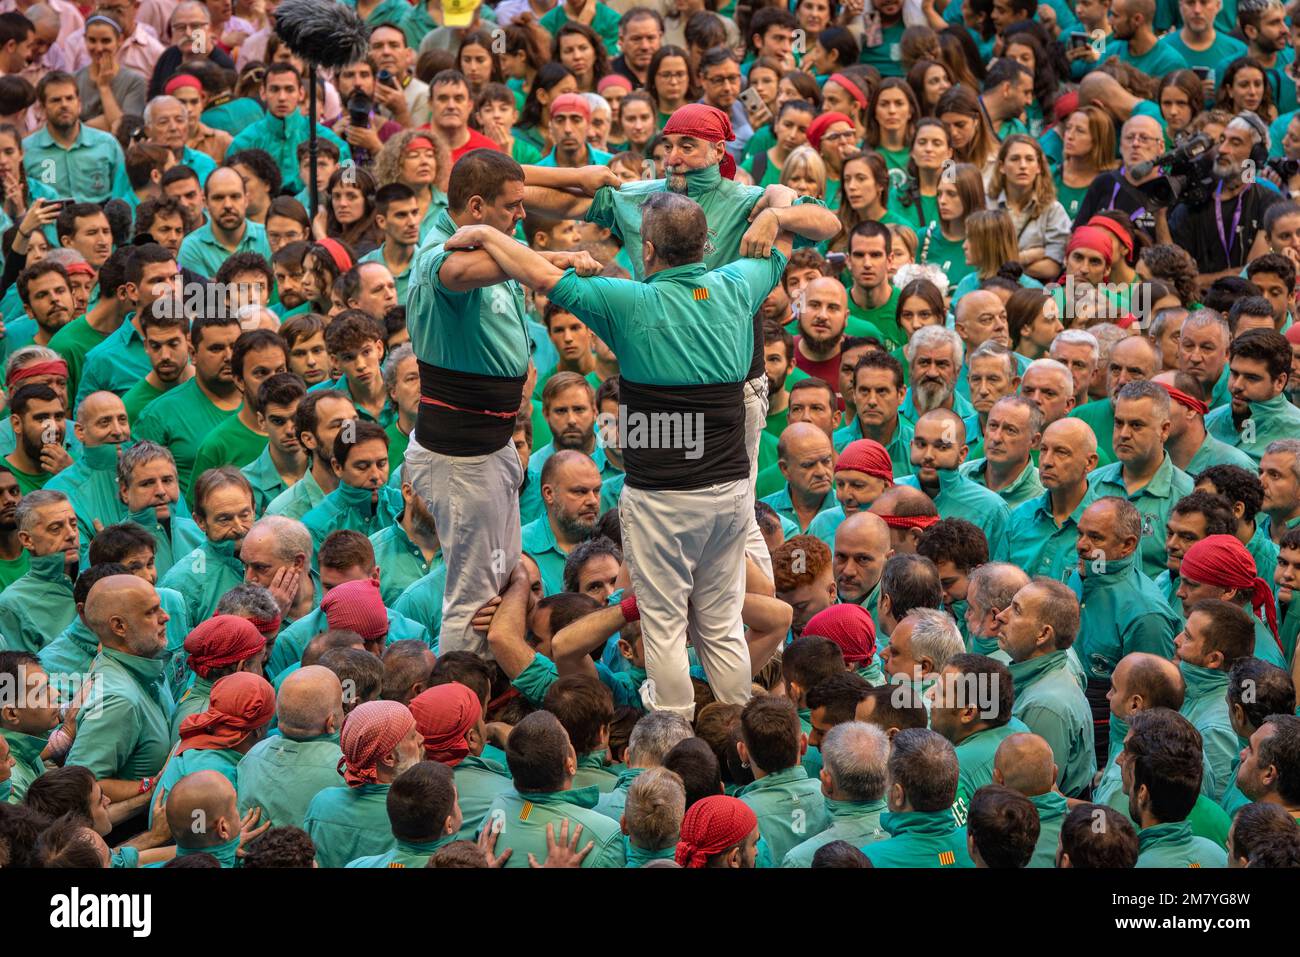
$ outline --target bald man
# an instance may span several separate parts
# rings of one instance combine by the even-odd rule
[[[1077,563],[1076,546],[1078,521],[1089,498],[1089,475],[1097,466],[1096,439],[1090,426],[1078,419],[1064,418],[1047,426],[1040,441],[1039,462],[1039,479],[1045,490],[1041,495],[1020,504],[1012,512],[1009,528],[1009,560],[1032,576],[1042,575],[1063,581],[1069,577]]]
[[[1037,734],[1021,732],[1007,737],[998,747],[994,757],[993,783],[1013,789],[1030,800],[1038,811],[1040,827],[1039,838],[1028,866],[1032,868],[1053,868],[1061,827],[1069,810],[1066,798],[1055,787],[1057,772],[1051,747]]]
[[[523,552],[533,558],[539,566],[546,596],[564,591],[563,571],[569,552],[577,545],[591,536],[600,513],[601,474],[593,460],[583,452],[572,450],[560,450],[547,459],[540,473],[540,489],[546,513],[522,527],[521,536]]]
[[[891,550],[895,553],[916,554],[917,544],[927,528],[939,520],[939,514],[935,504],[926,493],[909,485],[898,484],[887,490],[871,504],[870,513],[880,516],[889,529]]]
[[[78,518],[81,559],[85,558],[96,529],[127,520],[128,513],[118,494],[117,464],[121,445],[130,438],[130,425],[122,400],[112,392],[96,391],[84,398],[77,409],[73,432],[84,448],[83,455],[70,466],[55,475],[46,483],[45,488],[65,492]]]
[[[85,620],[101,643],[101,651],[93,662],[87,679],[91,690],[77,717],[77,733],[66,763],[87,767],[95,776],[109,801],[121,802],[151,791],[172,747],[170,728],[174,704],[164,678],[167,644],[166,624],[169,618],[153,585],[133,575],[115,575],[100,580],[90,590],[85,605]]]
[[[832,563],[838,597],[841,602],[860,604],[876,620],[880,580],[885,564],[894,553],[890,529],[883,519],[871,512],[859,512],[846,518],[836,531],[832,556]]]
[[[1213,465],[1236,465],[1253,474],[1259,468],[1246,453],[1208,434],[1205,424],[1205,396],[1200,383],[1193,375],[1179,371],[1167,371],[1157,374],[1152,381],[1171,392],[1172,403],[1170,413],[1170,431],[1164,442],[1164,447],[1174,465],[1193,477]]]
[[[1004,562],[987,562],[970,571],[967,583],[965,625],[968,651],[989,656],[1008,665],[1012,658],[1000,647],[999,638],[1001,631],[999,616],[1010,604],[1015,594],[1030,581],[1024,571],[1012,564]]]
[[[790,425],[783,431],[778,444],[778,466],[786,482],[785,488],[761,499],[783,517],[798,525],[800,534],[806,532],[813,518],[820,513],[836,507],[833,478],[835,455],[831,440],[822,430],[808,422],[798,422]]]
[[[257,807],[262,809],[261,820],[277,826],[302,827],[310,801],[323,789],[343,785],[344,781],[338,770],[341,754],[339,736],[344,716],[342,685],[334,671],[319,665],[308,665],[288,675],[280,686],[277,697],[277,723],[280,734],[260,741],[241,760],[238,767],[239,811],[243,814]]]
[[[242,842],[242,827],[235,789],[226,776],[213,769],[191,773],[180,780],[167,795],[166,816],[168,827],[177,846],[176,857],[182,857],[193,854],[206,853],[216,858],[224,869],[237,867],[237,852]],[[266,830],[269,824],[265,823],[248,832],[249,839]],[[256,822],[250,819],[250,828]]]
[[[814,278],[801,291],[802,301],[798,321],[799,334],[795,341],[795,366],[807,374],[823,380],[835,388],[839,381],[839,368],[843,341],[848,320],[848,292],[836,277],[822,277]]]
[[[248,531],[240,548],[240,558],[245,567],[244,579],[246,583],[261,585],[271,590],[280,605],[282,617],[292,622],[303,617],[319,604],[323,595],[318,573],[311,567],[314,548],[310,532],[299,520],[282,515],[267,515],[255,522]]]
[[[1120,390],[1129,382],[1150,379],[1161,371],[1162,365],[1154,343],[1142,336],[1127,336],[1112,348],[1106,373],[1108,394],[1106,398],[1086,403],[1072,411],[1071,416],[1088,423],[1097,439],[1099,458],[1112,463],[1116,458],[1113,443],[1115,400]]]
[[[940,408],[924,413],[916,423],[911,446],[911,459],[917,473],[899,479],[899,485],[910,485],[930,496],[941,518],[962,518],[983,530],[988,543],[990,559],[999,560],[1007,554],[1007,534],[1011,511],[1001,496],[960,473],[957,468],[965,459],[968,451],[966,427],[961,416],[952,410]]]
[[[1010,337],[1004,300],[992,291],[978,289],[963,296],[956,304],[954,328],[965,347],[965,361],[960,369],[956,384],[956,393],[968,400],[972,399],[969,377],[974,351],[986,342],[993,341],[1010,348]],[[1016,353],[1010,353],[1012,378],[1018,377],[1029,359]]]

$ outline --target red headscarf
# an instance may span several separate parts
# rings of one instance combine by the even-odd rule
[[[362,703],[345,718],[340,738],[340,744],[343,756],[339,763],[339,769],[349,786],[354,787],[377,782],[376,766],[380,759],[393,750],[416,726],[414,717],[406,706],[398,702],[381,700]]]
[[[1114,258],[1113,253],[1112,238],[1114,234],[1097,226],[1084,225],[1075,229],[1067,245],[1067,253],[1078,248],[1090,249],[1100,254],[1108,265],[1112,263]]]
[[[353,265],[351,257],[343,246],[338,240],[331,238],[316,239],[316,244],[324,248],[328,253],[340,273],[347,272]]]
[[[427,759],[455,767],[470,753],[466,734],[478,721],[482,712],[478,695],[466,686],[457,681],[428,688],[411,701],[410,708],[424,741],[425,755]]]
[[[329,628],[354,631],[370,642],[387,636],[389,628],[386,608],[383,603],[379,586],[370,578],[345,582],[329,590],[320,606],[325,615]]]
[[[549,105],[550,116],[555,116],[561,113],[578,113],[590,120],[591,114],[590,106],[582,94],[576,93],[565,93],[555,98]]]
[[[921,515],[911,516],[881,515],[879,516],[889,528],[910,529],[928,529],[940,520],[937,515],[933,516]]]
[[[1179,573],[1182,578],[1204,584],[1233,589],[1250,594],[1251,606],[1258,617],[1262,605],[1265,619],[1276,640],[1278,635],[1277,614],[1271,587],[1257,573],[1255,562],[1247,548],[1233,535],[1219,534],[1208,536],[1192,545],[1184,554]]]
[[[187,665],[199,677],[206,678],[212,670],[243,661],[263,651],[266,646],[266,639],[249,620],[235,615],[217,615],[202,622],[188,633],[183,646],[188,655]]]
[[[185,87],[190,87],[202,93],[203,89],[201,82],[195,76],[187,74],[178,74],[169,79],[164,87],[164,93],[168,95],[172,94],[178,89]]]
[[[876,629],[870,613],[860,605],[853,603],[842,603],[830,606],[812,617],[804,627],[802,634],[825,637],[841,649],[846,665],[855,666],[871,661],[875,654],[876,642]]]
[[[1300,325],[1293,325],[1284,334],[1286,339],[1293,344],[1300,344]]]
[[[1087,222],[1086,226],[1101,229],[1109,233],[1124,247],[1126,260],[1132,256],[1134,243],[1131,233],[1115,220],[1107,216],[1095,215]]]
[[[686,135],[710,142],[732,142],[735,137],[729,117],[722,111],[706,104],[693,103],[677,108],[669,118],[662,131],[664,135]],[[724,153],[720,166],[720,172],[726,179],[734,179],[736,163],[729,153]]]
[[[68,376],[68,366],[62,358],[31,363],[14,370],[9,377],[7,385],[11,388],[25,379],[45,375]]]
[[[183,753],[188,750],[211,750],[232,749],[244,742],[250,734],[269,723],[275,711],[276,695],[270,683],[263,677],[249,672],[238,672],[219,679],[212,687],[208,710],[185,718],[179,727],[180,745],[176,753]]]
[[[753,810],[737,798],[721,795],[715,795],[698,800],[686,812],[680,828],[680,837],[675,854],[676,863],[685,868],[704,868],[709,857],[720,853],[745,840],[757,825],[757,818]]]
[[[888,453],[880,443],[871,439],[859,439],[849,443],[840,454],[835,464],[834,471],[849,470],[861,472],[881,478],[891,486],[894,484],[893,467]]]
[[[1188,394],[1165,382],[1157,382],[1169,395],[1171,399],[1186,407],[1203,415],[1207,414],[1209,410],[1207,403]]]
[[[853,126],[853,120],[845,114],[838,112],[831,112],[818,115],[810,124],[807,131],[807,141],[815,149],[819,150],[823,136],[834,123],[841,122]]]

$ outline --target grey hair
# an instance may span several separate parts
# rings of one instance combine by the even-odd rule
[[[67,503],[70,499],[62,492],[49,489],[37,489],[22,497],[16,509],[15,520],[19,530],[30,533],[38,522],[38,512],[43,507],[60,503]]]
[[[612,107],[604,97],[597,93],[590,92],[582,94],[593,114],[599,112],[606,114],[612,117]]]
[[[1229,324],[1217,311],[1207,308],[1201,308],[1190,312],[1184,321],[1182,329],[1184,333],[1194,328],[1205,327],[1215,328],[1219,331],[1225,344],[1231,342],[1232,337]]]
[[[9,382],[15,372],[24,367],[38,362],[59,361],[63,358],[57,353],[46,347],[38,345],[29,345],[16,350],[8,359],[5,365],[5,381]]]
[[[207,18],[208,23],[211,24],[211,14],[206,5],[198,0],[182,0],[182,2],[178,3],[168,20],[168,27],[171,28],[171,22],[180,11],[190,9],[202,11]]]
[[[1044,591],[1038,617],[1042,622],[1052,627],[1055,637],[1055,646],[1057,650],[1069,649],[1078,635],[1081,624],[1081,607],[1078,598],[1072,589],[1064,583],[1045,576],[1038,576],[1031,583]]]
[[[396,387],[398,375],[398,368],[405,359],[415,356],[411,343],[403,343],[389,353],[382,365],[382,376],[386,391],[392,392]]]
[[[1030,362],[1022,376],[1033,370],[1044,370],[1053,372],[1065,378],[1065,387],[1068,392],[1073,392],[1073,376],[1071,371],[1064,363],[1052,358],[1043,357]],[[1096,348],[1095,338],[1091,345]],[[1081,330],[1066,330],[1070,332],[1077,332]]]
[[[1116,529],[1122,537],[1134,537],[1141,541],[1142,523],[1142,516],[1136,507],[1128,500],[1117,496],[1103,496],[1094,500],[1092,505],[1107,503],[1113,506],[1115,510],[1114,518]]]
[[[1293,458],[1291,470],[1298,481],[1300,481],[1300,439],[1281,439],[1269,443],[1265,450],[1265,454],[1290,454]]]
[[[965,355],[965,346],[956,331],[940,325],[923,326],[913,333],[904,349],[905,356],[909,364],[913,361],[918,350],[922,347],[930,347],[948,345],[953,351],[955,365],[959,367],[963,364]]]
[[[165,459],[175,467],[175,461],[171,451],[167,448],[149,440],[142,440],[123,450],[118,460],[117,475],[119,483],[123,485],[129,485],[135,467],[160,459]]]
[[[1045,417],[1037,405],[1020,394],[1013,393],[997,400],[994,404],[993,409],[999,405],[1006,404],[1014,407],[1027,409],[1029,414],[1028,426],[1031,434],[1041,434],[1045,426]]]
[[[1165,308],[1157,311],[1152,321],[1149,333],[1152,339],[1158,342],[1164,331],[1166,324],[1178,318],[1184,319],[1191,313],[1186,309],[1180,306]]]
[[[913,659],[924,657],[931,659],[935,672],[939,671],[951,657],[965,651],[965,644],[955,621],[946,611],[917,608],[909,611],[906,617],[914,624],[911,638]]]
[[[44,3],[31,5],[25,12],[25,16],[34,24],[38,24],[42,22],[51,22],[55,24],[61,24],[61,18],[58,12],[48,5]]]
[[[259,529],[266,529],[271,531],[275,547],[274,553],[277,558],[284,560],[291,560],[302,554],[311,557],[314,549],[313,540],[309,531],[302,522],[284,515],[267,515],[257,521],[250,529],[249,534]]]
[[[1082,329],[1067,329],[1057,334],[1052,343],[1049,352],[1054,351],[1058,344],[1080,344],[1088,346],[1092,354],[1092,360],[1095,364],[1100,359],[1101,347],[1097,337],[1092,333]]]
[[[279,606],[269,589],[263,586],[247,583],[242,583],[228,590],[220,599],[216,608],[216,614],[231,615],[253,619],[275,619],[281,615]]]
[[[1169,395],[1163,387],[1149,380],[1135,380],[1124,385],[1117,395],[1116,401],[1122,400],[1129,401],[1141,399],[1151,399],[1158,413],[1167,421],[1171,415],[1171,400]]]
[[[1114,346],[1124,339],[1129,337],[1127,331],[1112,323],[1101,323],[1091,327],[1092,334],[1096,337],[1100,350],[1100,362],[1109,362]]]
[[[59,247],[49,251],[43,259],[66,267],[86,263],[84,256],[76,250],[69,247]]]
[[[633,727],[629,737],[628,746],[629,763],[635,766],[650,767],[660,766],[666,756],[678,743],[693,736],[691,726],[682,716],[666,711],[652,711],[639,719]]]
[[[993,339],[987,339],[970,353],[969,360],[971,364],[977,359],[988,357],[993,357],[1002,359],[1006,366],[1008,378],[1014,379],[1016,374],[1016,363],[1013,351],[1003,344]]]
[[[151,126],[154,121],[154,114],[159,106],[174,104],[179,105],[188,119],[188,108],[178,99],[170,95],[160,95],[150,100],[145,106],[143,113],[143,117],[146,124]],[[203,8],[206,13],[206,6]]]
[[[885,732],[875,725],[857,721],[838,724],[828,732],[821,745],[821,752],[825,766],[836,788],[854,802],[879,801],[883,796],[887,786],[888,764],[890,742]]]
[[[982,615],[990,611],[1001,611],[1009,606],[1014,595],[1031,580],[1019,566],[1004,562],[988,562],[973,569],[968,576],[967,603]]]

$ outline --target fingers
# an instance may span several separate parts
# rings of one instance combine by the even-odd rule
[[[506,848],[501,854],[495,858],[495,862],[493,866],[500,868],[504,866],[507,861],[511,858],[513,852],[513,848]]]

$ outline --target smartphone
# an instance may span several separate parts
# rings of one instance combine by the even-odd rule
[[[1090,38],[1089,34],[1082,32],[1070,32],[1068,45],[1069,49],[1087,48],[1090,43]]]
[[[396,89],[400,89],[400,85],[395,76],[385,69],[381,69],[377,74],[377,78],[379,82]]]
[[[1199,79],[1213,83],[1215,79],[1215,69],[1203,66],[1192,66],[1191,69]]]
[[[753,117],[761,115],[768,111],[768,107],[756,89],[752,87],[747,87],[741,90],[739,97],[749,116]]]
[[[833,252],[828,254],[826,258],[829,266],[836,274],[846,268],[847,256],[844,252]]]

